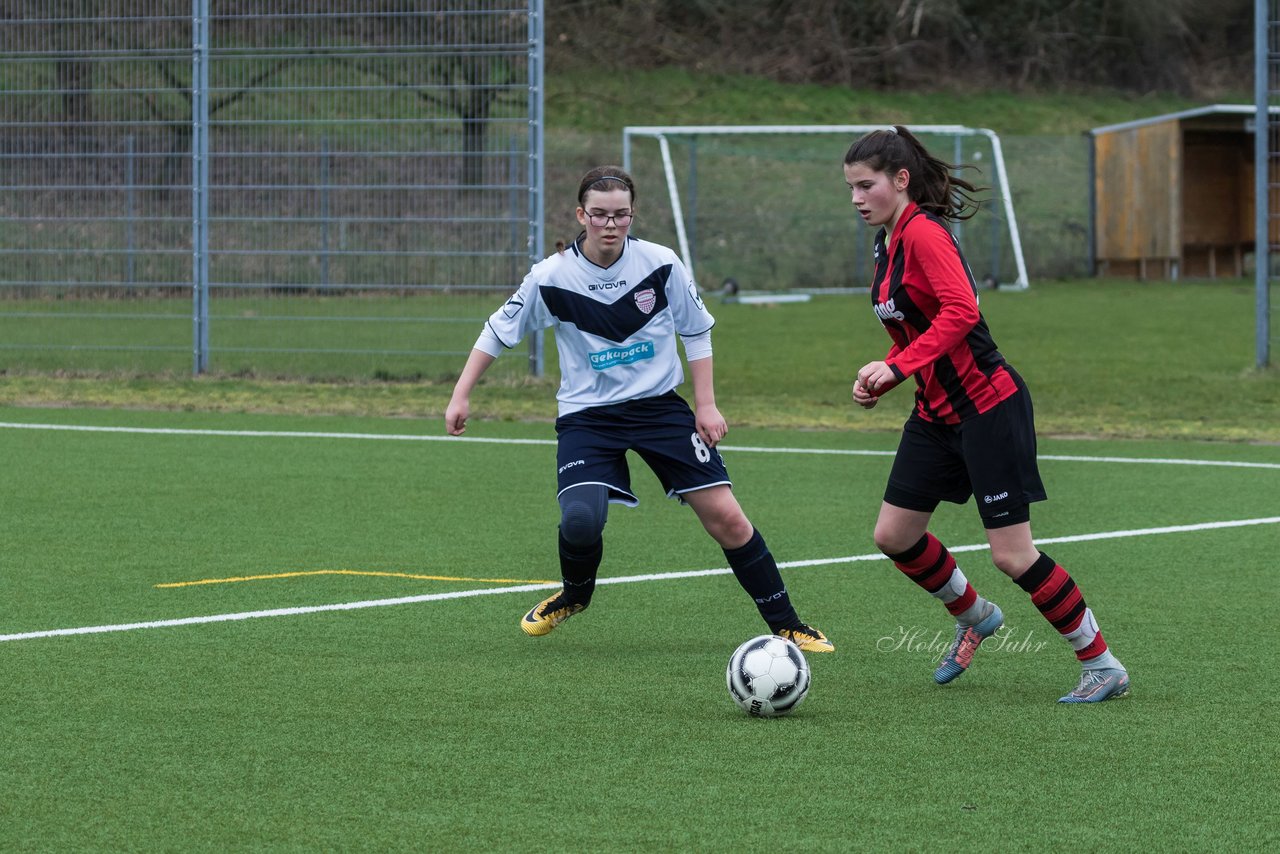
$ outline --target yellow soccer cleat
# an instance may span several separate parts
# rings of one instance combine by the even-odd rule
[[[564,599],[563,590],[539,603],[522,618],[519,626],[529,636],[542,636],[548,634],[563,621],[585,609],[585,605],[578,603],[569,603]]]
[[[821,631],[802,623],[793,628],[780,630],[776,634],[793,642],[804,652],[834,652],[834,646]]]

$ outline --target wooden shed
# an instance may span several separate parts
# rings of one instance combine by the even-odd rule
[[[1159,278],[1243,276],[1255,242],[1254,197],[1254,141],[1255,107],[1248,105],[1213,105],[1090,130],[1090,197],[1092,258],[1094,274]]]

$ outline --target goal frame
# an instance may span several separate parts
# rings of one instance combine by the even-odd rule
[[[685,137],[722,135],[845,134],[859,134],[885,129],[885,125],[658,125],[654,126],[625,126],[622,134],[623,168],[629,172],[631,168],[633,138],[654,138],[658,144],[682,260],[696,282],[684,214],[676,178],[668,137]],[[982,136],[988,139],[992,148],[997,178],[997,190],[1002,203],[1017,271],[1016,281],[998,286],[1003,290],[1027,290],[1029,283],[1001,143],[998,135],[990,129],[953,125],[906,125],[911,132],[950,135],[956,137]]]

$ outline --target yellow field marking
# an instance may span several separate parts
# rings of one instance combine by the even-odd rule
[[[549,580],[461,577],[376,571],[336,570],[317,570],[315,571],[302,571],[211,579],[155,584],[155,588],[174,588],[190,586],[234,583],[322,575],[339,575],[389,577],[419,580],[473,582],[480,582],[512,584],[543,584],[556,583]]]

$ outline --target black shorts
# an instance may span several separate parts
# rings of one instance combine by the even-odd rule
[[[954,425],[925,421],[914,410],[904,427],[884,496],[887,503],[910,510],[933,512],[941,500],[961,504],[974,495],[985,528],[993,529],[1029,521],[1029,504],[1047,498],[1037,465],[1035,424],[1030,393],[1018,378],[1019,392],[990,410]]]
[[[556,420],[558,493],[580,484],[600,484],[608,487],[610,502],[634,506],[639,503],[632,490],[626,452],[632,450],[652,469],[669,497],[718,485],[731,485],[727,471],[718,451],[707,446],[697,433],[694,414],[685,400],[673,391],[663,395],[591,408],[560,417]]]

